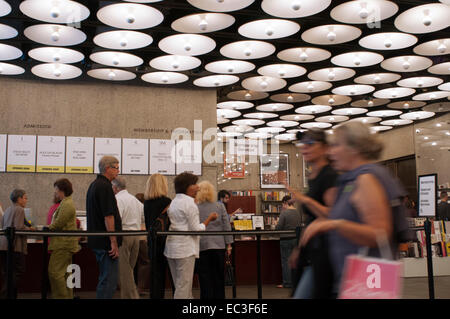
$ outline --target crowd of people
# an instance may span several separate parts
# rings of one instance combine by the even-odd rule
[[[398,209],[404,202],[406,194],[399,182],[382,166],[375,163],[384,147],[376,135],[371,133],[367,126],[358,122],[348,122],[335,128],[333,136],[314,129],[298,135],[302,156],[311,169],[308,179],[307,192],[303,193],[286,186],[291,195],[283,198],[283,208],[276,230],[295,229],[304,223],[300,241],[290,235],[279,238],[283,281],[280,287],[291,288],[293,298],[305,299],[316,298],[337,298],[346,256],[359,252],[360,247],[369,247],[369,256],[379,257],[378,239],[381,235],[387,238],[394,257],[403,232],[408,228],[403,211]],[[143,194],[134,196],[128,193],[125,179],[119,175],[119,159],[105,155],[99,162],[100,173],[88,188],[86,198],[87,231],[114,231],[137,230],[153,228],[172,231],[231,231],[230,220],[240,209],[228,214],[225,206],[231,195],[226,191],[217,192],[209,181],[198,182],[198,177],[189,173],[178,174],[174,180],[175,196],[172,200],[168,194],[168,182],[165,176],[156,173],[149,177]],[[147,251],[146,264],[151,263],[152,280],[150,286],[151,298],[164,298],[167,270],[172,283],[174,298],[192,299],[194,269],[198,274],[201,299],[225,299],[224,270],[225,258],[231,254],[233,236],[207,236],[171,235],[148,238],[145,249],[137,236],[108,236],[88,238],[88,246],[95,254],[99,270],[96,296],[100,299],[111,299],[120,285],[120,298],[139,298],[139,290],[135,283],[133,271],[142,251]],[[73,298],[73,292],[66,285],[67,267],[80,247],[77,237],[51,237],[49,248],[51,252],[48,271],[53,298]],[[48,222],[50,230],[74,230],[78,229],[70,181],[64,178],[54,182],[54,204],[50,209]],[[27,203],[27,195],[24,190],[16,189],[11,194],[12,206],[7,208],[0,220],[3,228],[30,229],[24,222],[24,209]],[[17,235],[14,248],[14,269],[13,284],[16,290],[18,280],[25,270],[26,238]],[[0,236],[0,260],[2,267],[2,282],[6,282],[5,266],[7,245],[5,236]],[[5,284],[2,284],[1,296],[5,297]],[[300,211],[308,217],[302,222]]]

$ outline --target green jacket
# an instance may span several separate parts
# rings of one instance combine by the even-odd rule
[[[71,195],[63,199],[58,207],[54,213],[51,225],[49,225],[49,229],[55,231],[77,230],[76,221],[76,212]],[[79,238],[70,236],[71,237],[51,237],[50,242],[48,249],[51,250],[63,249],[68,250],[74,253],[80,250],[79,242]]]

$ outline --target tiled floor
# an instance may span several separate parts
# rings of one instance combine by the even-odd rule
[[[424,277],[417,278],[405,278],[403,286],[403,299],[428,299],[429,295],[428,278]],[[450,299],[450,277],[441,277],[435,277],[434,283],[435,289],[435,299]],[[262,295],[263,299],[290,299],[290,289],[278,288],[274,285],[265,285],[262,289]],[[237,299],[257,299],[257,286],[237,286]],[[88,299],[95,298],[95,292],[76,292],[75,295],[82,299]],[[40,298],[40,294],[21,294],[18,298],[32,299],[36,299]],[[226,299],[232,299],[232,292],[231,287],[226,287]],[[193,289],[194,298],[199,299],[199,289]],[[171,298],[171,290],[166,290],[166,298]],[[145,295],[140,298],[146,299],[149,295]],[[117,299],[119,297],[117,293],[116,295]]]

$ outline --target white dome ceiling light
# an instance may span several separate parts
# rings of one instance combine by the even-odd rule
[[[275,46],[267,42],[256,40],[246,40],[242,41],[233,42],[223,46],[220,50],[220,53],[224,56],[228,58],[242,60],[257,59],[269,56],[275,52]]]
[[[90,70],[86,73],[91,77],[103,80],[114,81],[126,81],[131,80],[136,78],[136,74],[132,72],[127,71],[119,69],[103,68],[99,68],[101,69],[96,69]]]
[[[226,0],[228,1],[220,0],[215,1],[207,0],[187,0],[191,5],[197,8],[205,11],[220,12],[227,12],[236,11],[247,7],[251,5],[255,0]]]
[[[367,115],[367,116],[380,117],[382,118],[396,116],[401,114],[404,112],[397,110],[381,110],[377,111],[368,112]]]
[[[367,94],[375,90],[375,87],[368,85],[354,84],[356,85],[351,84],[353,85],[347,85],[334,88],[332,91],[333,94],[340,95],[353,96]]]
[[[365,124],[372,124],[380,122],[383,119],[379,117],[372,117],[368,116],[366,117],[360,117],[351,119],[351,121],[357,121],[361,122]]]
[[[349,118],[348,116],[340,115],[331,115],[327,116],[324,116],[316,118],[315,121],[319,122],[330,123],[336,123],[343,122],[349,120]]]
[[[239,81],[239,77],[238,77],[234,75],[209,75],[211,76],[207,76],[199,78],[195,80],[194,80],[193,84],[200,87],[218,87],[230,85],[235,83]]]
[[[71,24],[80,22],[88,18],[90,14],[89,9],[83,5],[77,2],[69,0],[54,0],[50,1],[34,0],[26,0],[21,3],[19,7],[21,12],[27,16],[40,21],[63,24]]]
[[[374,92],[373,96],[377,98],[387,99],[391,99],[402,98],[413,94],[417,91],[415,89],[402,87],[393,87],[385,89],[384,89]]]
[[[262,104],[257,106],[256,108],[258,111],[277,112],[285,111],[293,108],[294,107],[292,104],[284,103],[268,103],[266,104]]]
[[[275,136],[274,138],[277,140],[282,141],[292,141],[296,140],[296,134],[290,133],[283,133],[285,134],[280,134]]]
[[[248,90],[237,90],[239,91],[234,91],[227,94],[227,97],[234,100],[242,100],[247,101],[264,99],[268,97],[269,95],[268,93],[264,92],[259,92]]]
[[[330,15],[334,20],[344,23],[355,24],[366,24],[370,26],[375,24],[375,23],[389,18],[397,13],[399,7],[394,2],[381,0],[359,0],[355,1],[351,1],[343,3],[335,7],[331,10]]]
[[[446,91],[450,91],[450,82],[446,82],[446,83],[439,85],[438,88],[440,90]]]
[[[415,101],[405,100],[404,101],[400,101],[391,103],[388,104],[387,107],[395,109],[407,110],[417,108],[422,107],[426,105],[426,102],[419,101]]]
[[[242,119],[240,120],[236,120],[232,122],[233,125],[244,126],[257,126],[265,124],[265,121],[257,119]]]
[[[269,139],[273,137],[273,135],[268,133],[263,133],[254,132],[250,133],[246,133],[244,136],[247,138],[252,139]]]
[[[280,89],[286,86],[287,82],[285,80],[268,76],[257,76],[255,77],[249,77],[242,81],[242,85],[245,89],[260,92],[264,92],[275,91]]]
[[[332,86],[332,84],[327,82],[321,81],[304,81],[306,82],[302,82],[294,84],[289,87],[289,91],[300,93],[313,93],[322,91],[330,89]]]
[[[230,120],[225,118],[218,117],[216,120],[217,124],[225,124],[230,122]]]
[[[226,126],[222,128],[222,131],[227,132],[236,132],[241,133],[250,132],[254,130],[254,128],[250,126],[236,125],[229,125],[231,126]]]
[[[152,59],[149,63],[150,66],[158,70],[178,72],[189,70],[196,68],[201,65],[201,60],[195,57],[190,56],[178,55],[165,55]]]
[[[375,107],[379,106],[384,105],[390,102],[390,100],[388,99],[376,99],[370,98],[368,99],[364,99],[353,101],[351,104],[351,106],[355,107],[359,107],[368,108]]]
[[[235,19],[232,15],[221,13],[214,13],[209,12],[205,13],[200,13],[188,15],[184,17],[178,19],[172,22],[171,26],[173,30],[184,33],[206,33],[213,32],[225,29],[229,27],[235,23]]]
[[[89,58],[93,61],[97,63],[109,66],[116,67],[134,67],[143,64],[143,59],[135,55],[129,53],[112,51],[105,51],[101,52],[92,53]]]
[[[158,10],[147,5],[132,3],[117,3],[105,6],[99,9],[97,13],[97,18],[106,25],[121,29],[130,29],[132,30],[147,29],[161,24],[164,18],[163,14]]]
[[[225,109],[217,109],[217,117],[229,118],[236,118],[240,116],[241,116],[241,112],[235,110]]]
[[[417,43],[418,39],[416,36],[408,34],[397,32],[386,32],[384,33],[379,33],[370,35],[363,38],[359,40],[359,43],[362,47],[374,50],[397,50],[407,48]]]
[[[390,83],[398,80],[401,79],[401,75],[393,73],[372,73],[374,74],[369,74],[361,76],[358,77],[354,79],[354,82],[360,84],[364,84],[373,85]]]
[[[336,106],[345,104],[350,103],[352,99],[350,97],[343,95],[321,95],[323,96],[319,96],[312,99],[312,103],[321,105],[325,105]]]
[[[38,61],[52,63],[68,63],[68,64],[80,62],[84,59],[84,55],[82,53],[75,50],[61,47],[41,47],[39,48],[33,49],[28,52],[28,55],[32,58]]]
[[[331,0],[263,0],[261,4],[263,11],[270,15],[283,18],[297,18],[310,16],[318,13],[324,10],[331,4]]]
[[[205,54],[211,52],[216,46],[215,41],[209,37],[203,35],[195,34],[176,34],[164,38],[158,43],[158,47],[163,51],[169,54],[176,55],[181,55],[196,56]]]
[[[296,113],[310,115],[318,114],[327,112],[331,110],[332,108],[331,106],[325,105],[306,105],[308,106],[303,106],[296,109],[295,110]]]
[[[4,24],[0,24],[0,40],[6,39],[10,39],[15,37],[18,35],[18,31],[14,28],[10,26]]]
[[[279,78],[288,78],[299,77],[306,73],[306,69],[303,67],[292,64],[270,64],[272,65],[268,65],[258,68],[257,72],[262,75],[267,76]]]
[[[314,44],[321,45],[331,45],[349,42],[358,38],[363,32],[358,28],[353,26],[332,24],[330,25],[324,25],[312,28],[302,33],[301,37],[303,41]]]
[[[280,116],[281,121],[282,120],[295,121],[297,122],[302,121],[306,121],[314,119],[314,117],[313,115],[301,114],[288,114],[290,115],[286,115]]]
[[[353,70],[348,68],[336,67],[329,67],[331,68],[326,68],[313,71],[308,74],[308,78],[312,80],[321,81],[331,81],[329,82],[337,81],[341,81],[352,77],[357,73]]]
[[[242,101],[226,101],[217,104],[217,108],[226,109],[239,110],[248,109],[254,107],[254,104],[250,102]]]
[[[239,137],[243,135],[242,133],[236,132],[217,132],[217,136],[219,137],[226,138],[230,138]]]
[[[350,116],[363,114],[368,112],[368,110],[364,108],[352,107],[348,108],[344,108],[336,109],[332,111],[332,114],[337,115],[341,115]]]
[[[263,127],[261,128],[257,128],[254,132],[261,133],[278,134],[282,132],[286,131],[286,128],[278,127]]]
[[[117,30],[115,31],[110,31],[101,33],[95,36],[93,40],[96,45],[106,48],[114,50],[132,50],[149,46],[153,42],[153,38],[149,35],[142,32],[127,30]]]
[[[143,81],[155,84],[176,84],[186,82],[189,78],[189,77],[183,74],[175,72],[150,72],[152,73],[147,73],[142,76],[141,78]]]
[[[219,61],[211,62],[205,65],[205,69],[210,72],[214,73],[225,74],[233,74],[246,73],[252,71],[256,66],[252,63],[247,61],[235,60],[223,60]]]
[[[332,63],[339,66],[348,67],[365,67],[375,65],[379,63],[385,59],[381,54],[365,51],[359,51],[357,52],[350,52],[334,56],[331,60]]]
[[[0,62],[0,75],[19,75],[25,73],[25,69],[19,66],[13,64]]]
[[[51,24],[40,24],[27,27],[24,31],[24,35],[29,39],[35,42],[47,45],[58,46],[71,46],[79,44],[85,41],[87,37],[85,33],[75,28],[61,25]]]
[[[450,26],[450,21],[448,18],[450,15],[450,6],[439,3],[433,3],[431,4],[427,4],[414,7],[403,12],[397,16],[394,22],[396,28],[403,32],[409,33],[420,34],[433,32],[447,28]]]
[[[252,113],[248,113],[244,114],[244,118],[256,119],[261,120],[266,119],[277,118],[278,116],[278,114],[266,112],[254,112]]]
[[[437,64],[436,64],[426,70],[430,73],[440,75],[449,75],[450,73],[450,62],[445,62]]]
[[[434,112],[424,111],[416,111],[412,112],[409,112],[401,115],[400,118],[403,119],[417,121],[417,120],[421,120],[433,117],[435,114]]]
[[[6,1],[2,0],[0,0],[0,17],[7,15],[11,12],[12,9],[10,5]]]
[[[0,42],[0,61],[13,60],[21,57],[23,54],[21,50],[13,46],[5,44],[1,44]]]
[[[413,49],[414,53],[419,55],[432,56],[445,55],[450,53],[450,39],[448,38],[444,38],[446,39],[441,39],[429,41],[421,44],[417,46]]]
[[[292,21],[280,19],[260,19],[262,20],[257,20],[246,23],[239,27],[238,33],[247,38],[253,39],[266,40],[282,38],[290,36],[296,33],[300,30],[300,25],[297,23]]]
[[[393,127],[391,126],[382,125],[378,125],[376,126],[372,126],[371,125],[370,130],[376,133],[389,130],[393,129]]]
[[[276,102],[287,103],[294,103],[308,101],[312,97],[306,94],[296,93],[279,93],[281,94],[277,94],[270,96],[270,99]]]
[[[331,127],[332,125],[331,123],[319,122],[308,122],[300,125],[300,127],[307,129],[325,129]]]
[[[295,121],[277,120],[279,121],[272,121],[267,123],[267,126],[278,127],[282,127],[284,128],[298,126],[299,123]]]
[[[429,92],[416,95],[413,98],[413,100],[420,101],[426,101],[439,99],[448,97],[450,96],[450,92],[444,91],[431,91],[433,92]]]
[[[441,78],[433,77],[410,77],[412,78],[408,78],[398,81],[397,84],[398,85],[402,87],[415,88],[424,88],[436,86],[444,82]]]
[[[47,63],[41,64],[35,66],[30,70],[33,74],[39,77],[54,80],[63,80],[72,79],[80,76],[82,73],[81,69],[72,65],[56,63]]]
[[[310,47],[299,47],[295,48],[292,48],[281,51],[276,56],[281,60],[289,62],[298,63],[309,63],[321,61],[325,60],[331,57],[331,53],[329,51],[322,49]]]
[[[381,64],[382,68],[390,71],[399,72],[414,72],[423,70],[429,68],[433,64],[432,60],[428,58],[417,56],[398,56],[400,57],[395,57],[384,60]]]
[[[413,123],[413,121],[404,119],[392,119],[394,120],[390,120],[382,121],[380,124],[383,126],[398,126],[407,125]]]

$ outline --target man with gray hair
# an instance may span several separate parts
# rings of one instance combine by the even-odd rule
[[[122,230],[122,223],[114,193],[112,189],[111,181],[115,179],[119,173],[119,161],[115,157],[109,156],[105,156],[100,159],[99,166],[100,173],[95,180],[91,184],[87,192],[86,201],[87,231],[106,231],[113,232]],[[98,237],[88,237],[88,246],[94,251],[99,268],[99,281],[97,287],[97,299],[112,299],[117,287],[119,261],[119,249],[122,238],[114,236],[104,236]]]
[[[134,279],[134,269],[138,257],[139,249],[139,236],[123,236],[122,245],[119,249],[120,258],[119,261],[119,279],[121,298],[124,299],[139,299],[139,294]],[[130,231],[139,231],[143,222],[143,217],[144,211],[143,204],[134,196],[130,194],[126,189],[126,182],[124,178],[120,177],[116,177],[112,182],[112,188],[115,194],[119,211],[122,221],[122,229]]]

